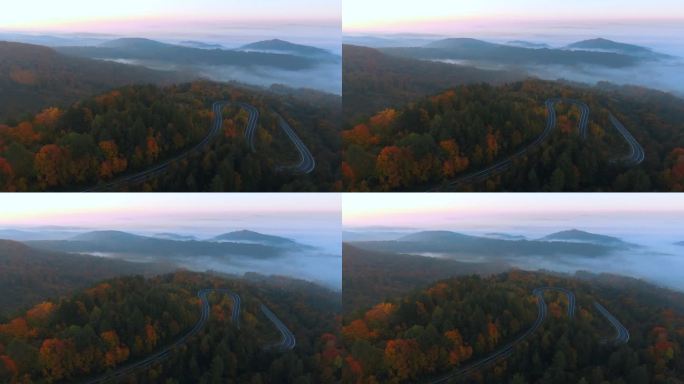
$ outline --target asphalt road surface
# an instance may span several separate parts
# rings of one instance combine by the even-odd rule
[[[113,181],[101,184],[85,190],[85,192],[100,192],[120,190],[127,186],[140,184],[157,177],[167,171],[171,164],[188,157],[197,152],[204,150],[212,140],[219,136],[222,129],[223,120],[222,111],[223,107],[230,103],[227,101],[217,101],[212,106],[214,120],[211,129],[201,142],[192,148],[172,158],[141,172],[121,177]],[[305,174],[311,173],[315,168],[316,164],[313,155],[282,116],[278,115],[279,124],[296,147],[300,155],[300,162],[295,165],[279,167],[279,169]],[[252,152],[256,152],[255,145],[255,139],[258,121],[260,116],[258,109],[250,104],[241,102],[236,104],[245,110],[250,114],[243,134]]]
[[[611,113],[609,116],[611,122],[616,129],[623,137],[626,140],[630,147],[630,154],[619,160],[625,164],[631,166],[635,166],[643,162],[645,158],[645,153],[643,147],[639,143],[630,133],[618,119]]]
[[[280,126],[285,132],[297,149],[300,156],[300,160],[298,164],[287,166],[283,166],[278,169],[282,170],[289,170],[296,173],[307,174],[311,173],[315,169],[316,163],[310,151],[283,117],[278,114],[278,121]]]
[[[296,345],[296,341],[294,336],[292,333],[269,308],[262,304],[261,306],[261,310],[264,314],[275,326],[281,334],[281,340],[277,343],[267,346],[268,349],[289,350],[294,349]]]
[[[255,152],[255,145],[254,143],[258,120],[260,115],[258,109],[250,104],[244,103],[238,103],[239,106],[246,110],[249,114],[248,122],[244,132],[244,135],[250,148],[252,152]]]
[[[625,344],[629,341],[630,335],[628,330],[620,323],[618,319],[613,316],[609,311],[598,302],[594,302],[594,305],[599,312],[607,319],[616,331],[616,335],[612,342],[616,344]],[[603,340],[607,342],[612,341],[609,339]]]
[[[241,297],[229,290],[220,288],[214,289],[201,289],[197,295],[201,301],[200,319],[196,323],[193,328],[172,344],[141,360],[130,364],[125,365],[91,380],[82,382],[85,384],[94,384],[111,382],[115,382],[123,379],[140,369],[146,368],[167,358],[173,349],[182,345],[191,337],[197,334],[205,327],[210,315],[210,307],[208,296],[210,293],[215,292],[229,295],[233,300],[233,305],[231,319],[234,325],[239,329],[240,325]],[[261,309],[271,322],[276,326],[283,336],[282,341],[270,347],[274,347],[280,350],[291,350],[296,346],[295,338],[291,331],[279,320],[275,314],[262,304]]]
[[[548,308],[543,296],[544,292],[549,291],[557,291],[567,296],[568,303],[567,314],[569,319],[573,319],[576,308],[576,299],[574,293],[564,288],[556,287],[542,287],[534,289],[532,293],[537,299],[538,316],[530,328],[510,342],[505,344],[487,356],[466,365],[461,368],[446,375],[428,382],[431,384],[440,384],[447,383],[453,379],[467,376],[474,372],[494,364],[495,363],[510,356],[516,346],[538,330],[545,321],[548,314]],[[601,314],[609,320],[617,332],[617,336],[615,340],[618,343],[626,343],[629,339],[629,333],[625,327],[611,314],[596,301],[594,304]]]
[[[560,102],[572,104],[578,107],[580,111],[580,116],[578,124],[578,131],[579,135],[582,139],[586,139],[588,132],[588,127],[590,111],[589,107],[584,102],[574,99],[568,99],[555,98],[546,100],[545,104],[547,111],[547,119],[545,128],[541,134],[533,141],[510,156],[495,163],[481,170],[460,177],[451,181],[447,184],[447,188],[484,181],[494,175],[499,174],[509,169],[512,165],[513,161],[525,155],[532,149],[536,147],[548,138],[556,127],[557,120],[555,106]],[[622,135],[631,147],[631,154],[624,160],[626,164],[632,166],[637,165],[642,162],[645,156],[642,147],[619,121],[611,114],[610,116],[611,122],[614,126]],[[444,188],[440,186],[434,190],[439,190]]]

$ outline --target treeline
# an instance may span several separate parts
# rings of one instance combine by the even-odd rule
[[[240,279],[184,272],[147,279],[140,277],[124,277],[105,281],[68,298],[40,303],[25,313],[0,325],[0,382],[15,383],[52,383],[85,381],[147,357],[185,335],[199,320],[201,307],[197,293],[200,289],[216,287],[227,288],[241,296],[240,329],[233,324],[231,315],[234,303],[228,295],[217,293],[209,294],[210,312],[209,321],[202,330],[182,345],[172,350],[169,357],[136,372],[125,380],[130,383],[223,383],[227,382],[248,383],[333,383],[339,380],[343,363],[338,338],[339,295],[318,286],[285,278]],[[281,335],[260,309],[261,304],[266,304],[295,335],[297,344],[293,351],[280,351],[267,346],[279,341]]]
[[[112,369],[126,362],[143,357],[178,337],[197,321],[199,314],[195,293],[166,281],[151,281],[140,277],[109,280],[68,298],[40,303],[25,313],[0,326],[0,359],[3,363],[0,372],[0,379],[4,382],[33,382],[37,383],[70,382]]]
[[[552,82],[530,80],[501,86],[479,85],[461,86],[437,95],[419,100],[399,109],[387,109],[342,132],[344,155],[342,170],[345,189],[352,191],[424,190],[429,189],[539,191],[627,191],[676,190],[682,186],[684,137],[678,134],[683,128],[680,118],[684,116],[684,102],[670,96],[658,95],[670,102],[661,105],[657,115],[647,111],[648,106],[659,102],[656,97],[613,101],[619,96],[630,97],[618,92],[608,93],[591,88]],[[545,99],[560,97],[579,99],[588,104],[591,110],[587,140],[582,140],[576,132],[580,114],[578,108],[562,103],[557,105],[557,130],[545,141],[517,159],[507,171],[484,180],[453,185],[449,182],[505,159],[532,143],[543,131],[546,124]],[[619,160],[629,152],[627,144],[609,122],[609,112],[615,114],[642,145],[646,153],[646,162],[634,168],[624,166]],[[675,139],[663,140],[666,133]],[[643,105],[643,111],[638,108],[630,103]],[[647,95],[653,95],[651,91],[641,91]]]
[[[340,189],[339,180],[340,149],[338,123],[340,105],[327,99],[296,97],[287,98],[266,92],[260,93],[236,86],[198,82],[161,88],[152,85],[126,87],[74,104],[69,109],[49,108],[25,121],[12,126],[0,125],[0,189],[7,191],[50,191],[81,190],[114,180],[122,176],[145,170],[192,148],[209,133],[214,118],[211,108],[213,102],[223,100],[249,102],[261,111],[257,136],[257,153],[253,155],[243,137],[248,115],[234,105],[224,111],[223,131],[207,150],[175,162],[167,173],[145,184],[127,186],[123,189],[168,191],[323,190]],[[304,176],[276,172],[276,165],[297,161],[295,146],[282,134],[273,109],[283,114],[313,152],[317,162],[315,174]]]
[[[548,307],[547,319],[541,328],[515,347],[512,354],[489,367],[455,378],[449,382],[460,383],[656,383],[675,382],[684,373],[684,357],[680,348],[684,342],[684,315],[679,310],[683,299],[681,293],[672,298],[645,283],[631,280],[625,290],[625,279],[615,278],[613,282],[600,276],[587,281],[539,273],[514,271],[488,278],[473,276],[444,280],[403,297],[383,302],[345,318],[342,332],[345,349],[344,383],[380,383],[428,382],[489,354],[529,328],[537,317],[536,298],[531,294],[534,287],[559,286],[573,291],[577,298],[576,314],[572,321],[567,317],[567,297],[555,292],[547,292],[544,297]],[[610,343],[615,331],[592,305],[597,299],[630,331],[630,341],[623,346]]]
[[[339,382],[343,365],[341,342],[339,338],[339,293],[334,293],[312,284],[286,278],[259,276],[252,276],[239,292],[243,300],[242,307],[241,327],[238,331],[230,325],[228,299],[224,299],[224,309],[213,307],[210,321],[205,329],[197,338],[197,342],[187,344],[187,348],[180,349],[167,360],[146,371],[139,372],[133,382],[149,384],[156,383],[248,383],[252,384],[281,383],[313,384]],[[290,351],[269,350],[265,346],[279,340],[280,336],[271,322],[264,317],[259,308],[259,304],[265,304],[283,321],[296,337],[296,348]],[[218,312],[225,313],[223,317],[215,316]]]

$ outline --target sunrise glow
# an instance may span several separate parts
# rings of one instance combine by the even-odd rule
[[[657,0],[650,2],[609,0],[599,2],[588,0],[580,0],[573,2],[549,2],[538,0],[525,0],[513,2],[504,0],[474,1],[470,0],[427,0],[419,2],[397,2],[389,0],[366,1],[358,0],[345,0],[343,10],[343,28],[345,32],[417,32],[448,33],[454,31],[460,31],[469,27],[476,28],[485,24],[498,29],[500,23],[551,21],[555,22],[568,21],[580,22],[597,21],[611,22],[676,21],[684,21],[684,5],[678,0]]]

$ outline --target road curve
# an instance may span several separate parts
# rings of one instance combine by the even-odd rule
[[[277,343],[269,345],[265,348],[269,349],[286,350],[290,350],[294,349],[296,345],[296,341],[294,336],[292,333],[282,322],[269,308],[262,304],[261,304],[260,308],[263,313],[275,326],[281,334],[281,340]]]
[[[255,152],[255,136],[257,127],[257,123],[260,115],[258,109],[253,106],[253,105],[241,102],[237,104],[249,113],[248,122],[244,132],[244,135],[250,148],[252,152]]]
[[[172,163],[188,157],[196,152],[204,150],[212,140],[218,136],[222,129],[223,120],[222,115],[222,108],[230,102],[227,101],[218,101],[212,104],[212,110],[214,114],[214,120],[208,134],[196,145],[190,149],[172,158],[143,171],[130,175],[121,177],[105,184],[101,184],[85,190],[84,192],[99,192],[120,190],[123,187],[142,183],[160,175],[166,171]]]
[[[201,331],[207,323],[210,313],[210,305],[207,297],[209,293],[213,292],[224,293],[230,295],[234,301],[232,313],[232,320],[239,329],[240,298],[238,295],[226,289],[204,289],[199,291],[197,295],[201,301],[200,319],[196,323],[193,328],[172,344],[141,360],[123,366],[89,381],[84,381],[83,384],[93,384],[104,383],[121,379],[140,369],[148,367],[167,358],[173,349],[185,343],[188,339]]]
[[[612,342],[616,344],[625,344],[629,341],[630,335],[628,330],[620,323],[618,319],[613,316],[608,310],[595,300],[594,304],[595,308],[607,319],[616,331],[616,335]],[[606,339],[603,341],[607,342],[611,341],[610,339]]]
[[[616,129],[623,137],[630,147],[630,154],[618,160],[626,165],[630,166],[634,166],[638,165],[644,161],[645,157],[645,153],[643,148],[640,144],[631,134],[617,118],[611,113],[609,116],[611,122]]]
[[[316,165],[314,157],[306,146],[287,122],[281,115],[276,113],[278,118],[278,122],[280,126],[285,132],[296,148],[299,153],[300,159],[299,163],[294,165],[282,166],[277,169],[281,170],[289,170],[296,173],[307,174],[311,173],[315,169]]]
[[[466,365],[461,368],[446,375],[427,382],[431,384],[442,384],[447,383],[451,380],[457,378],[464,377],[476,371],[489,366],[504,358],[508,357],[513,351],[514,347],[534,333],[544,322],[548,313],[547,305],[543,297],[544,292],[549,291],[554,291],[559,292],[567,296],[568,302],[567,314],[570,319],[574,318],[576,307],[576,299],[574,293],[567,289],[559,287],[540,287],[534,289],[532,293],[537,299],[538,315],[532,326],[509,343],[505,344],[489,355]],[[629,340],[629,332],[618,320],[597,302],[593,304],[605,318],[606,317],[616,330],[617,334],[615,339],[615,343],[627,343]]]
[[[555,108],[556,104],[561,102],[572,104],[578,107],[580,111],[580,116],[578,124],[578,131],[580,138],[586,139],[588,132],[588,126],[590,110],[587,104],[577,99],[552,98],[546,100],[545,104],[547,111],[547,119],[545,128],[541,134],[533,141],[510,156],[495,163],[479,171],[467,174],[451,181],[447,183],[447,187],[454,187],[465,184],[469,184],[485,180],[494,175],[499,174],[509,169],[513,165],[513,161],[521,157],[548,138],[555,128],[557,119]],[[629,166],[634,166],[639,164],[644,160],[645,156],[643,148],[622,124],[610,113],[610,121],[631,147],[631,152],[625,159],[619,159]],[[438,190],[442,189],[440,186],[432,190]]]

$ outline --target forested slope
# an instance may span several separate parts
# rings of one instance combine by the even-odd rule
[[[431,96],[419,99],[398,109],[391,108],[380,111],[366,120],[343,131],[344,162],[342,166],[345,188],[352,191],[375,190],[437,190],[586,191],[673,191],[681,190],[684,180],[684,100],[660,92],[636,88],[623,89],[605,85],[593,87],[547,81],[529,80],[500,86],[480,85],[465,85]],[[590,108],[586,139],[579,134],[580,109],[571,104],[562,102],[555,105],[556,119],[550,134],[538,144],[535,140],[546,130],[548,113],[545,101],[558,98],[580,100]],[[629,154],[631,148],[610,120],[611,113],[622,123],[644,149],[645,161],[635,166],[619,161]],[[514,159],[505,171],[470,183],[451,185],[453,181],[497,163],[528,147],[528,152]]]
[[[555,291],[544,293],[547,311],[541,327],[525,338],[493,365],[456,375],[448,382],[461,383],[667,383],[678,382],[684,371],[684,357],[681,351],[684,335],[684,296],[636,280],[614,276],[591,276],[587,279],[567,276],[515,271],[487,278],[474,276],[454,278],[435,282],[431,286],[382,302],[346,318],[342,329],[346,358],[344,382],[430,382],[474,361],[491,355],[531,327],[538,315],[537,299],[533,294],[534,289],[540,287],[559,287],[573,292],[576,298],[575,316],[568,317],[568,297]],[[615,331],[594,305],[598,301],[627,328],[629,336],[627,343],[614,344]]]
[[[209,288],[224,288],[241,296],[239,329],[231,317],[235,303],[229,294],[212,293],[208,296],[210,311],[208,320],[201,329],[171,351],[166,358],[155,359],[151,366],[133,372],[127,380],[138,383],[177,383],[189,381],[211,383],[264,383],[268,382],[301,383],[335,382],[341,368],[336,335],[336,315],[339,311],[339,295],[314,285],[286,278],[250,276],[241,278],[182,272],[150,279],[139,277],[118,278],[101,282],[70,297],[40,303],[22,315],[0,325],[0,380],[13,383],[24,382],[46,383],[81,382],[146,358],[164,347],[181,339],[198,323],[201,313],[199,290]],[[289,352],[267,347],[281,337],[272,322],[264,315],[260,305],[266,305],[296,336],[296,347]]]

